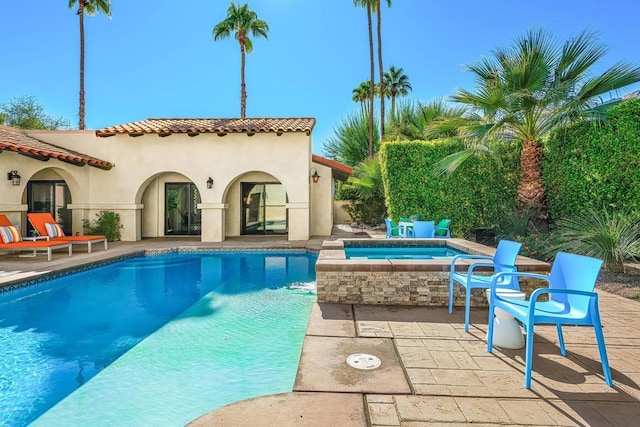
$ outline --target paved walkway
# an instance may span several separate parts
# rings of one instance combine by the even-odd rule
[[[315,306],[308,329],[293,393],[254,399],[224,407],[199,419],[194,425],[242,425],[241,420],[255,420],[257,425],[423,426],[477,424],[481,425],[596,426],[636,426],[640,412],[640,334],[635,326],[640,318],[640,306],[637,302],[602,292],[600,303],[614,384],[612,389],[604,384],[593,328],[569,327],[564,329],[568,358],[560,356],[555,327],[536,327],[532,389],[524,389],[524,350],[495,350],[492,354],[486,352],[486,310],[472,311],[472,326],[469,333],[464,332],[463,310],[458,309],[450,316],[444,308],[360,306],[321,304]],[[380,368],[369,371],[356,370],[345,363],[347,356],[355,353],[374,354],[382,360]],[[287,403],[286,410],[276,418],[269,418],[263,407],[268,402],[275,404],[274,399]],[[336,393],[342,393],[339,405],[335,403]]]
[[[531,390],[524,389],[524,350],[502,350],[496,347],[491,355],[485,351],[486,310],[472,310],[472,326],[469,333],[464,333],[463,310],[457,309],[451,316],[443,308],[397,307],[316,304],[308,328],[293,392],[247,400],[223,407],[194,421],[193,426],[225,425],[370,426],[495,425],[548,425],[636,426],[640,412],[640,303],[600,291],[600,306],[614,383],[613,389],[604,385],[595,337],[591,328],[564,327],[568,358],[560,356],[555,328],[537,326],[533,371],[533,381]],[[323,238],[300,242],[290,242],[282,238],[260,237],[232,239],[218,244],[206,244],[193,239],[153,239],[130,243],[113,243],[107,251],[98,248],[92,254],[76,253],[70,259],[62,253],[56,253],[53,261],[47,263],[46,258],[20,258],[10,255],[0,255],[0,285],[58,270],[62,270],[139,251],[175,247],[232,248],[298,248],[319,249]],[[374,354],[381,359],[381,367],[368,371],[355,370],[345,363],[347,356],[356,353]]]

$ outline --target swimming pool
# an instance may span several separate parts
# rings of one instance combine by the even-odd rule
[[[0,294],[0,423],[7,425],[59,425],[61,420],[70,425],[183,425],[206,412],[232,402],[260,395],[291,391],[311,307],[315,300],[313,286],[316,255],[300,252],[188,252],[134,258],[70,275],[25,288]]]
[[[444,259],[451,259],[454,255],[463,254],[466,252],[442,245],[424,245],[402,246],[384,246],[382,247],[373,245],[371,246],[355,246],[351,247],[345,246],[345,255],[346,259]]]

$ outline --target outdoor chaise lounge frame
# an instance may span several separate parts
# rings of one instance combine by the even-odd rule
[[[92,252],[92,244],[104,242],[104,250],[108,249],[108,244],[106,236],[65,236],[60,237],[53,237],[49,239],[52,241],[67,241],[74,245],[87,245],[88,254]],[[56,221],[50,213],[28,213],[27,216],[29,221],[41,236],[48,236],[45,224],[49,223],[54,225]]]
[[[57,241],[23,241],[11,243],[4,243],[0,241],[0,250],[22,251],[27,250],[32,250],[35,257],[38,251],[46,251],[48,261],[52,261],[52,251],[58,249],[68,248],[69,256],[72,256],[72,246],[70,242],[61,239]],[[13,225],[4,214],[0,214],[0,226],[9,226]]]
[[[72,256],[72,243],[60,240],[55,242],[51,241],[24,241],[12,243],[0,243],[0,250],[11,250],[15,251],[28,250],[32,250],[35,256],[38,251],[46,251],[48,261],[52,261],[52,251],[58,249],[68,248],[69,256]]]

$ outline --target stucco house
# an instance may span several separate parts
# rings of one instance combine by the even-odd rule
[[[250,234],[286,234],[289,240],[304,240],[314,235],[330,235],[333,224],[333,179],[347,180],[352,168],[311,153],[312,131],[316,120],[312,118],[244,118],[240,119],[151,119],[90,131],[27,131],[0,126],[0,170],[8,176],[0,186],[0,212],[4,213],[27,234],[26,212],[51,212],[67,234],[82,234],[82,219],[94,220],[102,210],[119,213],[123,226],[122,241],[134,241],[147,237],[199,235],[202,242],[219,242],[230,236]]]

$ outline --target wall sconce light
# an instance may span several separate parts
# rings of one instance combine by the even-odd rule
[[[210,176],[206,182],[207,188],[207,189],[211,189],[213,185],[214,182],[212,178]]]
[[[19,186],[20,184],[21,176],[19,175],[17,170],[13,170],[13,171],[8,172],[7,176],[8,178],[8,180],[12,181],[12,185],[15,186]]]
[[[313,183],[317,183],[319,180],[320,176],[315,168],[312,168],[313,172],[313,175],[312,173],[311,178]]]

